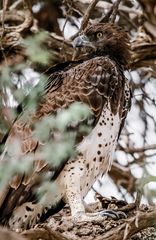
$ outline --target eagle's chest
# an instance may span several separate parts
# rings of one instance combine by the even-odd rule
[[[85,196],[91,187],[100,175],[105,173],[109,170],[112,163],[112,159],[115,148],[119,130],[120,125],[120,121],[119,114],[114,115],[112,114],[109,106],[106,107],[108,108],[104,107],[100,118],[97,124],[89,135],[81,142],[77,148],[79,152],[77,159],[72,160],[68,162],[63,170],[59,176],[58,181],[59,185],[62,185],[63,193],[67,191],[68,193],[70,190],[72,193],[74,188],[77,192],[81,191],[81,197],[85,197]]]
[[[78,147],[78,151],[83,155],[83,159],[85,159],[85,161],[83,161],[84,166],[83,176],[81,182],[85,192],[85,188],[90,188],[100,174],[104,174],[105,173],[110,169],[112,162],[113,155],[116,145],[120,124],[120,119],[118,113],[115,115],[112,114],[110,110],[109,105],[108,108],[104,107],[100,118],[97,124],[90,134],[84,139]]]

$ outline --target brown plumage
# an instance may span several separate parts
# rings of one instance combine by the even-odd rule
[[[82,200],[92,185],[100,174],[104,174],[110,167],[116,142],[121,130],[128,111],[130,106],[130,91],[128,83],[124,75],[124,70],[127,69],[130,56],[127,34],[116,25],[107,23],[103,24],[97,24],[87,27],[81,35],[75,39],[73,45],[77,47],[83,48],[84,57],[80,60],[62,65],[55,67],[56,71],[52,73],[48,80],[42,97],[38,104],[37,109],[35,113],[30,113],[28,118],[23,115],[16,120],[10,132],[6,145],[6,154],[11,155],[11,153],[7,153],[7,149],[9,145],[13,145],[16,140],[20,146],[18,154],[22,156],[28,153],[33,153],[35,158],[36,154],[41,151],[41,147],[42,143],[38,139],[34,137],[34,132],[33,125],[40,119],[47,115],[56,114],[59,109],[67,108],[76,101],[86,103],[90,108],[93,114],[94,121],[92,127],[93,130],[90,135],[82,140],[83,136],[80,137],[81,141],[77,148],[79,153],[76,159],[67,162],[68,158],[57,167],[49,166],[44,159],[36,159],[33,170],[31,174],[23,176],[15,176],[0,194],[0,210],[1,214],[0,221],[5,224],[9,219],[9,224],[11,228],[29,227],[41,218],[41,220],[45,219],[49,214],[45,215],[42,207],[37,213],[39,217],[33,215],[33,219],[22,216],[31,214],[26,209],[31,209],[32,205],[25,205],[25,202],[30,202],[36,200],[32,190],[35,186],[40,184],[41,180],[40,174],[50,170],[52,173],[52,180],[55,180],[57,186],[61,189],[55,200],[48,200],[48,208],[68,202],[71,208],[72,216],[77,219],[79,212],[84,212]],[[103,133],[105,142],[101,142],[100,137]],[[74,184],[75,175],[77,177],[77,181],[81,181]],[[82,180],[81,170],[83,173],[84,183]],[[22,207],[15,209],[18,206],[23,205]],[[49,209],[49,213],[53,212]]]

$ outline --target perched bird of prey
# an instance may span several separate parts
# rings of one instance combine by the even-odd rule
[[[20,117],[14,123],[6,143],[6,148],[4,156],[11,153],[7,153],[7,146],[14,144],[15,139],[20,142],[20,146],[21,162],[24,155],[28,153],[36,154],[40,149],[41,142],[35,137],[33,123],[47,115],[51,115],[57,113],[59,109],[68,108],[73,102],[81,102],[87,104],[92,112],[93,119],[92,130],[89,134],[85,136],[77,143],[76,148],[78,153],[76,157],[62,162],[52,171],[44,159],[39,159],[35,161],[32,175],[28,176],[17,175],[12,179],[1,193],[0,198],[0,219],[1,223],[7,222],[12,229],[28,228],[34,225],[37,221],[42,221],[54,212],[60,210],[67,202],[71,210],[71,216],[74,221],[89,221],[93,219],[98,219],[100,213],[85,213],[85,209],[83,200],[87,193],[98,177],[104,174],[110,169],[113,159],[113,155],[125,118],[130,107],[131,97],[131,93],[128,81],[124,75],[124,72],[127,68],[130,57],[129,46],[129,41],[126,33],[120,27],[110,23],[97,23],[99,24],[89,25],[73,42],[73,46],[82,49],[85,53],[83,59],[63,65],[51,74],[41,100],[39,102],[36,112],[29,116],[29,120]],[[46,193],[45,197],[46,201],[43,206],[41,201],[35,201],[32,190],[39,178],[37,177],[45,171],[48,171],[53,174],[50,180],[54,181],[56,188],[56,192],[52,197],[50,193]],[[105,211],[104,215],[109,213]]]

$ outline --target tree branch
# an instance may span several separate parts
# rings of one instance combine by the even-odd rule
[[[125,152],[126,153],[132,154],[135,153],[142,153],[149,150],[156,150],[156,144],[154,144],[140,148],[123,148],[121,145],[118,150],[121,150]]]
[[[144,229],[147,229],[148,227],[152,227],[156,226],[156,208],[150,208],[149,210],[142,206],[140,209],[136,210],[128,204],[123,209],[127,206],[127,214],[130,215],[127,219],[113,220],[104,218],[102,221],[87,222],[83,222],[75,224],[69,220],[64,218],[62,221],[62,216],[58,214],[58,215],[51,218],[48,224],[43,224],[38,226],[34,229],[28,230],[22,233],[22,237],[24,237],[28,240],[35,240],[39,239],[48,240],[73,240],[71,239],[78,240],[82,239],[85,240],[94,240],[96,235],[96,240],[126,240],[130,238],[130,237]],[[135,217],[129,217],[133,215]],[[128,211],[128,206],[130,207]]]
[[[79,29],[80,33],[83,29],[85,29],[88,23],[91,13],[95,7],[96,5],[99,1],[100,0],[92,0],[91,4],[89,5],[83,18],[81,24],[80,31]]]
[[[140,211],[139,211],[135,213],[135,217],[132,217],[126,221],[121,225],[117,227],[117,228],[110,231],[102,237],[98,238],[98,240],[125,240],[127,239],[136,233],[148,227],[156,226],[156,209],[153,209],[153,211],[145,213]]]
[[[30,2],[28,1],[30,0],[23,0],[25,13],[25,19],[23,23],[17,26],[11,26],[3,28],[5,29],[5,32],[9,32],[14,31],[20,33],[25,31],[31,27],[33,23],[33,16]]]
[[[78,36],[79,33],[83,30],[84,30],[87,25],[88,24],[91,13],[92,12],[96,5],[99,1],[100,0],[92,0],[92,1],[89,5],[83,18],[81,24],[79,31],[71,37],[72,41],[76,36]]]
[[[113,10],[112,14],[110,18],[110,22],[114,23],[115,21],[115,20],[117,13],[119,5],[121,1],[122,0],[116,0],[116,1],[113,5]]]

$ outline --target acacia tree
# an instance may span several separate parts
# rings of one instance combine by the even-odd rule
[[[129,65],[131,71],[126,73],[131,83],[133,95],[132,107],[125,126],[120,138],[116,153],[114,157],[114,163],[109,174],[122,197],[123,200],[128,200],[127,196],[132,197],[133,201],[140,202],[140,193],[135,200],[135,195],[137,190],[141,191],[146,198],[149,204],[153,205],[156,193],[152,185],[147,185],[147,183],[156,181],[156,177],[151,169],[155,167],[156,144],[155,140],[156,124],[155,118],[156,102],[155,94],[156,74],[156,67],[155,63],[156,59],[156,4],[155,0],[123,0],[118,7],[119,1],[117,1],[114,9],[112,1],[68,0],[46,0],[35,0],[31,1],[27,0],[4,0],[0,4],[0,20],[1,24],[0,31],[1,36],[0,43],[0,65],[1,69],[0,76],[0,94],[1,92],[0,107],[1,111],[0,118],[0,138],[2,143],[4,143],[8,132],[13,122],[19,115],[24,104],[35,107],[39,96],[43,89],[42,84],[51,72],[51,67],[57,63],[72,60],[75,56],[71,41],[80,31],[84,29],[88,22],[107,21],[109,14],[115,9],[114,15],[116,22],[128,32],[131,41],[132,59]],[[153,208],[150,213],[139,213],[137,220],[141,222],[138,229],[134,218],[130,219],[129,226],[124,222],[113,230],[108,232],[96,233],[98,239],[122,239],[126,239],[142,229],[155,225],[156,212]],[[126,205],[125,201],[119,201],[115,199],[104,199],[98,196],[104,208],[110,204],[115,204],[120,208],[127,208],[127,212],[134,211],[135,204]],[[104,184],[101,178],[98,183],[94,188],[94,191],[103,194]],[[0,169],[1,186],[3,184],[3,180],[7,181],[8,170]],[[41,83],[34,94],[28,94],[38,81]],[[17,166],[10,165],[10,169],[9,173],[13,174]],[[84,239],[86,229],[84,229],[80,235]],[[62,225],[62,229],[67,232],[69,231]],[[23,166],[20,167],[19,171],[23,171]],[[1,153],[3,149],[3,144],[1,145]],[[118,230],[120,234],[115,234]]]

